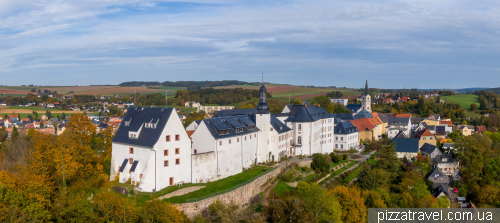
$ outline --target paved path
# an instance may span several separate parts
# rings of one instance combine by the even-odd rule
[[[326,185],[327,184],[333,180],[336,180],[334,179],[340,176],[340,175],[346,171],[355,169],[357,167],[365,162],[375,151],[372,151],[372,152],[366,155],[362,155],[362,157],[361,159],[357,159],[356,161],[360,161],[355,165],[354,165],[348,169],[343,171],[343,172],[339,174],[331,179],[321,187],[325,187]]]

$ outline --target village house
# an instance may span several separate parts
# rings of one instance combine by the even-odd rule
[[[425,143],[424,144],[420,149],[421,154],[429,158],[432,163],[437,155],[441,155],[443,154],[437,147],[437,146],[431,144]]]
[[[386,133],[389,138],[394,138],[400,131],[404,131],[405,135],[410,136],[411,132],[411,126],[410,117],[389,117],[388,124],[386,128]]]
[[[336,124],[334,128],[335,138],[335,150],[344,150],[344,151],[348,150],[352,148],[356,148],[359,144],[358,134],[358,130],[352,123],[348,121],[343,121],[342,123],[339,119],[335,119]]]
[[[435,168],[432,169],[427,177],[427,179],[431,181],[433,184],[433,188],[443,187],[442,188],[443,191],[448,191],[449,186],[450,182],[450,178],[443,173],[440,169],[435,167]]]
[[[185,107],[188,108],[197,108],[201,106],[201,103],[197,101],[187,101],[189,102],[185,102]]]
[[[419,151],[418,142],[418,140],[414,138],[393,138],[392,140],[395,144],[396,154],[398,158],[402,158],[406,157],[407,159],[411,159],[417,156]]]
[[[471,128],[467,125],[460,125],[458,128],[463,136],[470,136],[472,134],[473,130],[473,128]]]
[[[417,138],[419,142],[419,148],[423,146],[426,143],[433,145],[436,145],[437,143],[435,136],[427,129],[424,129],[420,131],[415,133],[415,138]]]
[[[450,176],[454,176],[459,173],[460,167],[459,162],[453,158],[452,154],[444,154],[442,155],[437,155],[434,160],[434,165],[442,171],[445,175]]]

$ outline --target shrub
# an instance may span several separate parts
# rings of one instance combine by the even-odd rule
[[[302,167],[302,171],[304,171],[304,172],[308,170],[308,167],[304,167],[306,166]]]
[[[252,200],[251,202],[254,206],[255,205],[262,203],[263,199],[264,200],[261,194],[257,194]]]
[[[315,153],[317,154],[313,154],[313,160],[312,158],[311,168],[314,169],[315,169],[319,168],[321,172],[323,172],[329,169],[330,165],[323,154],[321,154]]]
[[[320,178],[322,178],[326,177],[328,173],[324,172],[322,172],[320,176],[322,177]]]
[[[342,158],[344,160],[346,160],[347,159],[347,155],[345,153]]]
[[[316,168],[315,171],[316,174],[320,174],[321,172],[322,171],[318,168]]]
[[[332,162],[334,163],[338,163],[340,160],[338,156],[333,153],[329,154],[332,155],[333,155],[332,158]]]
[[[289,173],[284,174],[281,179],[286,182],[289,182],[293,180],[293,173],[291,172],[287,172]]]

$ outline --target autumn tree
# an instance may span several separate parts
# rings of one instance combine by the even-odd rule
[[[367,209],[364,203],[364,199],[362,198],[361,193],[356,187],[350,188],[343,186],[337,186],[330,192],[333,196],[337,198],[342,208],[342,220],[344,223],[365,222],[367,218]]]
[[[296,187],[296,192],[294,195],[303,199],[308,203],[312,210],[313,215],[317,222],[340,222],[342,213],[340,205],[336,198],[332,195],[327,192],[326,189],[322,188],[316,183],[312,183],[300,182]]]

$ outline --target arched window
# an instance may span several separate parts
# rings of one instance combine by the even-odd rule
[[[301,144],[301,136],[299,136],[297,142],[300,146]]]

